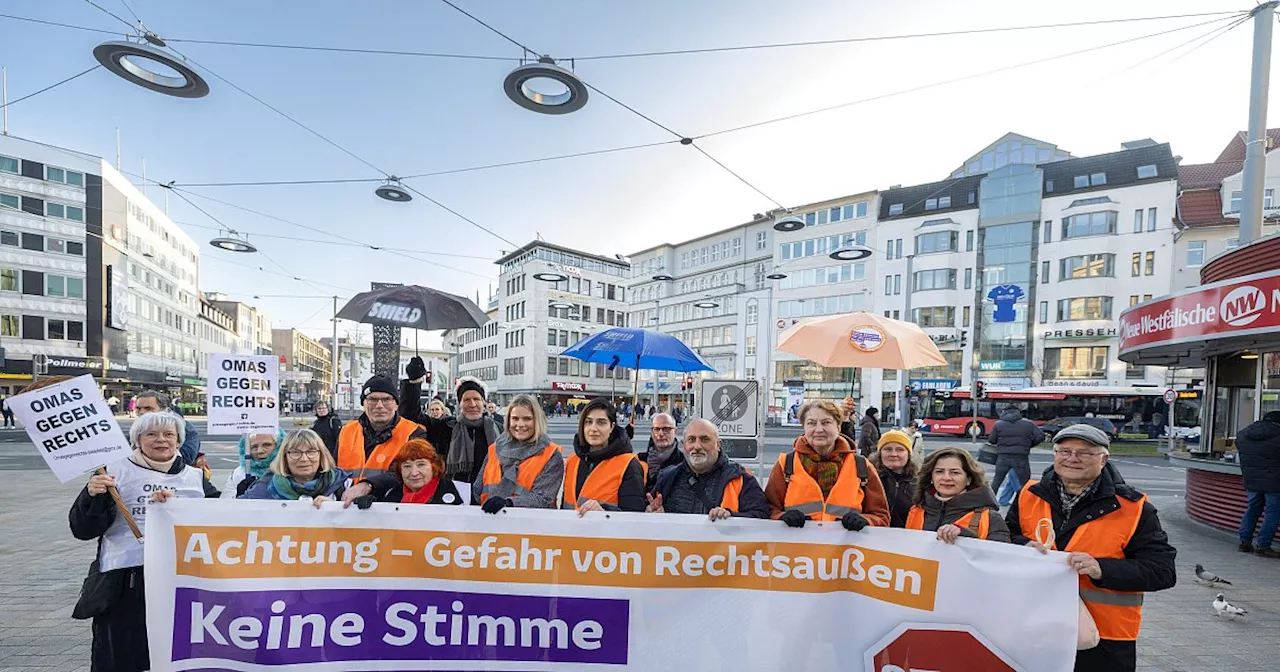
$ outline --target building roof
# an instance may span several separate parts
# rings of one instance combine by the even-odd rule
[[[977,208],[977,192],[980,181],[984,175],[974,175],[925,184],[881,190],[879,220],[881,221],[927,215],[934,216],[944,213]],[[927,200],[949,197],[951,205],[946,207],[926,209]],[[901,204],[903,208],[901,213],[890,215],[890,206]],[[972,193],[973,201],[969,200]]]
[[[1203,164],[1184,164],[1178,166],[1179,188],[1185,190],[1210,189],[1220,189],[1223,179],[1238,173],[1243,169],[1243,161],[1235,160]]]
[[[500,265],[505,263],[537,248],[543,248],[575,255],[605,263],[613,264],[625,267],[631,266],[629,261],[615,257],[607,257],[559,245],[541,240],[534,240],[516,250],[505,254],[493,263]]]
[[[1238,225],[1238,219],[1224,216],[1220,189],[1216,188],[1185,190],[1180,193],[1177,200],[1178,222],[1188,228],[1200,228],[1217,226]]]
[[[1108,153],[1064,160],[1039,165],[1044,174],[1044,197],[1091,192],[1142,183],[1174,180],[1178,174],[1177,165],[1168,142]],[[1091,175],[1097,173],[1106,173],[1105,184],[1076,187],[1073,178],[1083,175]],[[1137,170],[1139,166],[1155,165],[1156,177],[1139,178]]]
[[[1245,152],[1247,137],[1247,131],[1238,131],[1233,137],[1213,163],[1218,163],[1230,161],[1243,161],[1245,157]],[[1266,130],[1267,146],[1268,152],[1280,145],[1280,128]]]

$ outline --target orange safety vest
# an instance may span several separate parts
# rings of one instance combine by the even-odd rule
[[[633,452],[609,458],[598,464],[586,478],[581,494],[577,489],[577,477],[580,459],[576,452],[566,457],[562,509],[575,509],[586,500],[593,500],[618,506],[618,491],[627,468],[637,457]]]
[[[562,452],[562,447],[554,443],[549,443],[542,453],[536,454],[522,460],[517,467],[517,479],[518,491],[530,492],[535,481],[552,456]],[[496,444],[490,444],[484,468],[482,472],[482,487],[479,499],[481,505],[496,491],[502,480],[502,469],[497,455]]]
[[[365,453],[363,427],[358,420],[349,421],[340,432],[338,444],[338,468],[354,473],[353,482],[359,482],[372,476],[390,473],[390,464],[414,432],[422,427],[418,424],[400,417],[389,439],[385,442],[376,446],[366,459]]]
[[[1095,621],[1101,640],[1133,641],[1138,638],[1142,616],[1143,592],[1109,590],[1096,586],[1088,576],[1079,576],[1079,596]],[[1136,502],[1116,496],[1121,508],[1077,527],[1066,548],[1055,550],[1086,553],[1095,558],[1124,559],[1124,549],[1137,529],[1146,497]],[[1052,520],[1051,508],[1047,502],[1029,490],[1038,481],[1032,480],[1022,490],[1019,496],[1019,522],[1024,535],[1036,529],[1042,519]]]
[[[795,450],[779,456],[778,465],[782,467],[787,484],[787,488],[784,500],[784,510],[799,510],[811,519],[819,521],[831,521],[840,519],[844,514],[854,510],[861,512],[864,498],[864,488],[867,478],[866,458],[851,452],[842,464],[837,481],[824,501],[819,483],[802,468],[794,469]]]
[[[733,513],[739,513],[739,499],[742,489],[744,476],[741,475],[729,481],[726,485],[723,492],[720,507],[725,509]]]
[[[967,528],[979,538],[984,539],[988,538],[990,522],[990,509],[983,508],[980,515],[974,516],[979,511],[971,511],[957,520],[953,524],[959,527]],[[913,505],[910,510],[905,525],[905,529],[924,530],[925,509],[920,505]]]

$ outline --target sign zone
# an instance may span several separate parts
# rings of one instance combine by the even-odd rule
[[[734,380],[707,380],[702,383],[701,417],[714,423],[721,437],[755,437],[758,432],[759,386],[756,381]]]

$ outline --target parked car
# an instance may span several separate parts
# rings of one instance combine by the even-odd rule
[[[1041,425],[1046,437],[1051,441],[1058,431],[1075,424],[1088,424],[1104,431],[1114,441],[1118,436],[1118,429],[1109,419],[1098,417],[1063,417],[1051,420]]]

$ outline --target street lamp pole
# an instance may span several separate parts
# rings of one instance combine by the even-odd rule
[[[907,383],[907,372],[899,368],[897,375],[897,389],[895,399],[897,399],[897,415],[899,426],[906,426],[910,408],[908,396],[905,391]],[[905,283],[904,281],[905,302],[903,320],[914,323],[911,314],[912,308],[913,268],[914,254],[908,254],[906,260]]]

